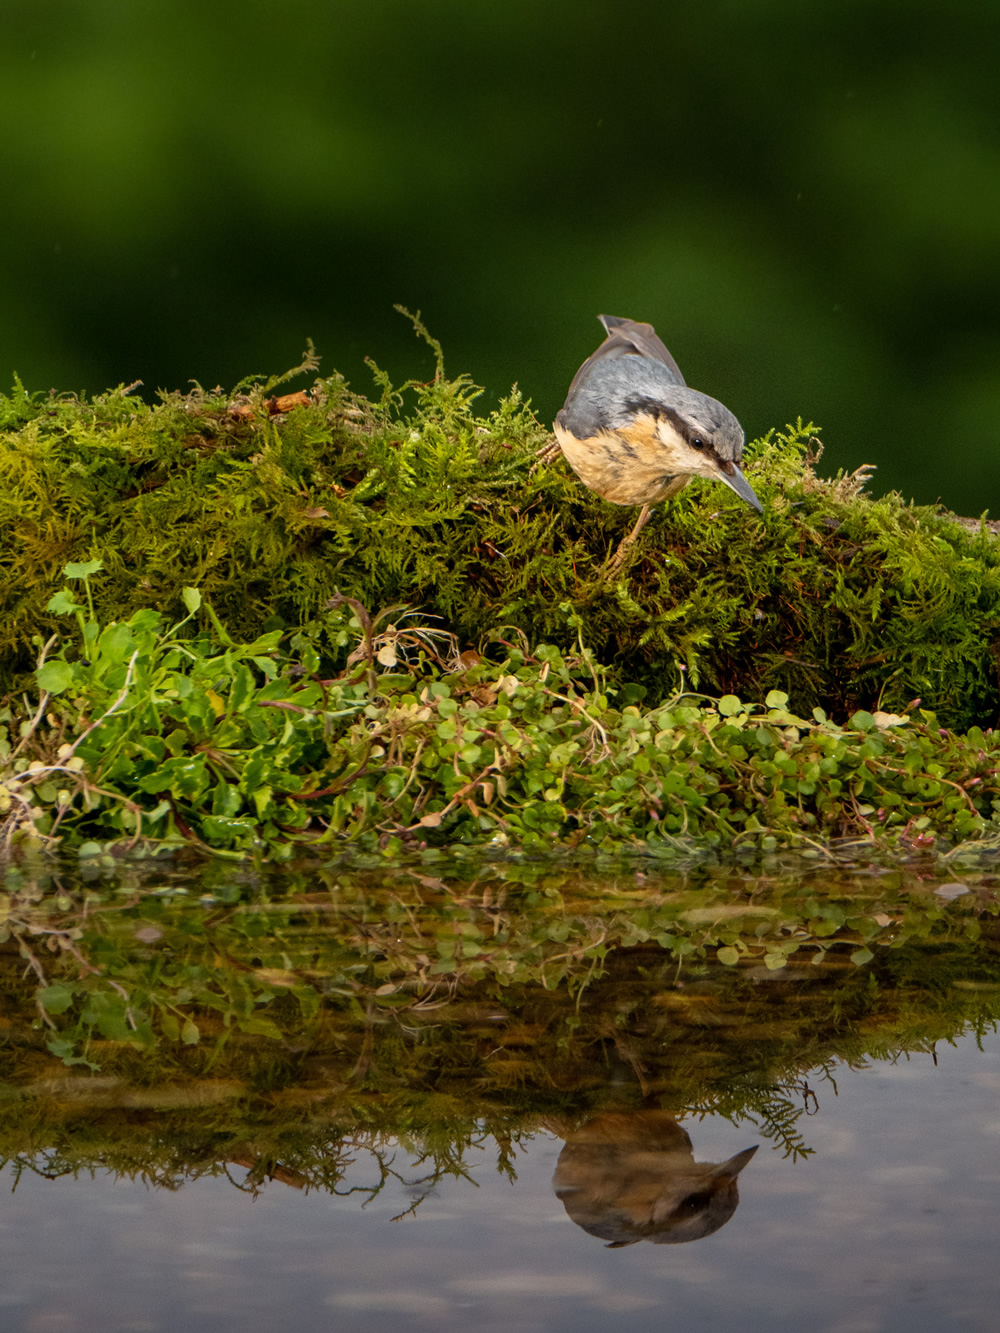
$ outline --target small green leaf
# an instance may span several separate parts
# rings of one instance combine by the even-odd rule
[[[96,558],[84,563],[68,563],[63,570],[64,577],[74,579],[85,579],[103,568],[103,560]]]
[[[172,1041],[176,1041],[180,1039],[181,1031],[180,1023],[176,1015],[168,1012],[162,1012],[160,1018],[160,1024],[161,1030],[166,1038]]]
[[[291,992],[299,1002],[303,1019],[307,1021],[315,1017],[320,1007],[320,996],[312,986],[303,986],[292,987]]]
[[[100,1068],[97,1064],[81,1056],[74,1055],[75,1042],[72,1037],[62,1038],[54,1037],[46,1043],[48,1050],[68,1066],[82,1065],[96,1072]]]
[[[234,676],[230,690],[229,704],[232,711],[242,713],[246,708],[253,697],[256,689],[256,685],[252,673],[245,664],[241,664]]]
[[[278,669],[277,663],[272,659],[255,655],[251,659],[268,681],[274,680],[277,675]]]
[[[202,597],[199,590],[193,587],[185,586],[182,590],[182,599],[187,610],[191,615],[201,608],[202,601]]]
[[[716,956],[718,961],[727,966],[732,966],[737,964],[740,956],[738,951],[735,947],[726,946],[728,947],[718,948]]]
[[[200,1032],[196,1023],[188,1017],[185,1021],[181,1030],[181,1038],[184,1044],[193,1045],[198,1044],[200,1040]]]
[[[85,609],[82,605],[76,602],[68,589],[62,589],[51,597],[47,603],[45,609],[56,614],[74,614]]]
[[[263,1015],[255,1015],[249,1018],[238,1020],[237,1025],[242,1032],[248,1034],[265,1036],[277,1040],[281,1040],[283,1035],[273,1020]]]
[[[153,794],[168,791],[175,797],[199,800],[207,788],[209,779],[204,755],[192,756],[182,755],[164,761],[155,771],[142,779],[138,784],[140,789]]]
[[[212,816],[230,818],[238,812],[242,803],[242,799],[238,788],[220,778],[212,794]]]
[[[256,830],[254,822],[249,819],[240,819],[217,815],[206,815],[202,821],[201,832],[204,839],[211,845],[221,843],[229,845],[235,842],[246,842],[254,837]],[[239,805],[238,794],[232,788],[228,790],[234,794]]]
[[[113,623],[102,632],[98,641],[100,654],[113,663],[123,663],[127,662],[135,646],[135,640],[131,629],[128,625],[120,623]]]
[[[854,951],[850,956],[852,962],[857,966],[862,966],[868,963],[874,956],[872,951],[866,948],[861,948]]]
[[[744,706],[738,697],[732,694],[728,694],[721,697],[718,702],[718,712],[723,716],[729,717],[737,715],[744,710]]]
[[[825,919],[815,919],[808,922],[808,927],[812,934],[817,937],[826,937],[835,934],[838,928],[838,924],[834,921]]]
[[[38,1000],[48,1014],[59,1014],[65,1012],[73,1002],[73,990],[59,982],[41,989],[38,993]]]
[[[60,694],[66,690],[72,685],[74,678],[73,666],[63,660],[57,659],[44,663],[36,672],[36,679],[41,689],[51,694]]]

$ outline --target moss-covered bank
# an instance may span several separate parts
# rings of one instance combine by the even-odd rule
[[[611,683],[636,682],[657,702],[681,685],[753,700],[782,689],[801,713],[818,706],[843,719],[860,708],[898,711],[918,696],[948,726],[991,725],[998,712],[997,645],[1000,640],[1000,554],[992,534],[936,509],[912,507],[896,494],[870,500],[855,476],[821,481],[814,471],[813,428],[800,425],[749,446],[747,471],[766,508],[760,519],[720,487],[698,483],[657,514],[618,577],[605,577],[605,561],[635,516],[588,493],[560,460],[540,466],[535,453],[549,436],[516,393],[485,417],[475,414],[476,389],[466,377],[446,378],[439,355],[433,380],[395,390],[378,370],[375,399],[359,396],[337,375],[317,380],[308,391],[274,397],[279,382],[245,383],[232,392],[166,393],[150,407],[122,388],[87,403],[73,396],[14,394],[0,401],[0,569],[0,671],[8,686],[22,682],[58,619],[47,607],[66,562],[103,561],[92,590],[102,624],[147,607],[177,612],[183,586],[197,586],[236,640],[315,621],[336,591],[355,597],[373,613],[404,601],[471,646],[502,625],[565,649],[576,638],[563,604],[581,619],[584,639],[612,673]]]
[[[1000,626],[1000,550],[987,526],[862,493],[863,475],[818,479],[812,428],[799,426],[753,445],[749,470],[766,510],[759,519],[719,487],[700,487],[662,510],[616,576],[606,562],[632,515],[589,494],[561,464],[538,460],[546,434],[516,393],[488,417],[476,417],[471,382],[445,378],[439,354],[435,378],[397,390],[376,370],[381,397],[366,401],[335,376],[277,398],[278,381],[212,394],[167,395],[153,408],[120,390],[91,402],[17,393],[1,401],[0,660],[11,693],[0,704],[0,851],[17,843],[131,851],[184,845],[234,855],[288,856],[298,843],[376,856],[433,855],[451,846],[497,853],[637,851],[656,856],[766,854],[783,845],[823,855],[843,840],[896,851],[1000,846],[997,645]]]

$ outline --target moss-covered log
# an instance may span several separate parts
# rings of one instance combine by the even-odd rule
[[[198,586],[237,638],[315,620],[336,590],[355,597],[373,611],[405,601],[471,644],[502,624],[563,646],[576,637],[567,613],[581,617],[584,639],[621,680],[645,686],[651,703],[686,681],[690,687],[755,699],[781,688],[801,712],[818,705],[839,718],[859,707],[899,709],[918,696],[948,725],[992,724],[1000,704],[996,656],[1000,637],[1000,550],[985,524],[969,527],[942,510],[909,505],[896,494],[873,500],[861,493],[861,475],[818,479],[812,427],[799,425],[750,445],[747,472],[766,509],[760,519],[720,487],[698,482],[657,512],[621,572],[609,579],[605,561],[635,516],[586,492],[561,460],[540,464],[535,454],[550,436],[516,392],[486,417],[475,414],[476,389],[467,378],[446,379],[439,358],[434,380],[396,390],[378,370],[376,401],[360,397],[337,375],[317,380],[309,391],[273,397],[279,380],[222,393],[165,394],[151,407],[121,388],[93,400],[16,392],[0,401],[0,569],[0,689],[17,684],[58,622],[46,608],[67,561],[103,560],[92,586],[102,624],[149,605],[173,613],[184,585]]]

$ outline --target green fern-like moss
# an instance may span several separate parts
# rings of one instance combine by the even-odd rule
[[[760,518],[718,485],[694,483],[675,501],[659,508],[619,575],[607,577],[604,564],[636,516],[589,493],[560,459],[540,464],[536,451],[551,438],[516,391],[492,413],[476,415],[477,389],[467,377],[446,378],[437,346],[438,370],[431,382],[395,388],[376,366],[374,398],[359,396],[338,374],[316,380],[307,394],[269,397],[281,381],[242,384],[236,392],[170,393],[148,406],[123,387],[93,399],[27,394],[20,385],[0,401],[0,689],[16,687],[57,622],[45,608],[67,562],[101,557],[104,569],[92,584],[102,624],[146,605],[176,611],[183,585],[197,585],[235,637],[248,640],[263,629],[315,622],[338,590],[373,610],[405,601],[472,644],[504,624],[548,643],[575,640],[570,612],[582,618],[585,642],[624,680],[645,688],[650,703],[679,686],[760,699],[773,687],[787,692],[800,712],[817,706],[839,716],[861,707],[900,708],[918,696],[950,726],[993,723],[998,710],[997,654],[1000,637],[1000,552],[986,525],[966,525],[941,509],[908,505],[898,494],[869,499],[853,477],[817,478],[810,425],[774,432],[748,449],[748,472],[766,510]]]

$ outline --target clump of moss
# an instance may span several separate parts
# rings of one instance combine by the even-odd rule
[[[46,607],[67,561],[102,560],[93,595],[100,619],[123,618],[143,606],[175,611],[184,586],[198,586],[237,639],[314,622],[338,591],[375,610],[401,601],[441,618],[441,627],[471,645],[503,624],[566,648],[573,638],[560,604],[569,602],[597,656],[655,703],[682,685],[754,699],[782,689],[799,707],[847,717],[858,708],[900,710],[918,696],[950,726],[992,723],[1000,705],[996,663],[1000,633],[1000,554],[992,534],[932,507],[914,507],[895,494],[872,500],[861,492],[863,474],[820,480],[812,426],[800,423],[750,445],[747,470],[766,510],[760,519],[720,487],[698,482],[657,512],[620,574],[609,579],[605,561],[635,517],[587,492],[561,460],[542,464],[535,455],[550,436],[516,391],[485,416],[476,413],[478,391],[466,375],[448,379],[436,344],[434,378],[396,388],[376,366],[376,395],[366,399],[334,373],[303,392],[274,396],[282,380],[244,382],[229,395],[197,389],[146,405],[122,388],[93,399],[15,392],[0,401],[0,465],[6,482],[0,501],[0,680],[16,685],[57,623]],[[316,370],[311,356],[296,371]]]

